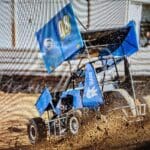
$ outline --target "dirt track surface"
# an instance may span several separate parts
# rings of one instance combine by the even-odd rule
[[[52,137],[47,139],[47,141],[37,145],[30,145],[27,135],[27,124],[29,119],[38,116],[38,114],[34,106],[34,104],[37,99],[39,95],[35,94],[31,95],[31,94],[16,93],[18,94],[0,92],[0,149],[7,149],[14,150],[12,149],[21,150],[52,150],[60,150],[77,149],[82,150],[113,149],[149,149],[150,145],[150,121],[146,118],[144,122],[140,122],[129,124],[124,121],[120,118],[120,112],[115,112],[108,114],[107,118],[108,118],[107,122],[96,117],[95,117],[94,113],[90,114],[87,118],[82,121],[82,126],[78,135],[76,136],[71,136],[56,138]],[[150,94],[150,82],[143,82],[145,83],[137,84],[136,89],[137,95],[139,99]],[[113,107],[110,104],[107,109]]]

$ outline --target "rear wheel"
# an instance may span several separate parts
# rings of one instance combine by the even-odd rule
[[[30,120],[28,126],[27,130],[29,139],[32,144],[35,144],[44,140],[46,140],[47,134],[46,126],[44,120],[43,122],[42,118],[41,118],[37,117],[39,118],[34,118]]]
[[[68,120],[68,129],[69,133],[72,133],[70,134],[76,135],[78,133],[80,125],[80,121],[79,121],[78,117],[74,116],[71,116]]]

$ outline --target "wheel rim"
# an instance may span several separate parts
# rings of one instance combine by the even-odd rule
[[[78,132],[79,127],[79,123],[77,119],[78,118],[73,117],[70,123],[70,129],[73,134],[79,133]]]
[[[35,128],[32,124],[30,127],[30,136],[32,140],[35,140],[36,136],[36,133]]]
[[[75,132],[78,128],[77,122],[73,120],[72,125],[73,130],[75,130]]]

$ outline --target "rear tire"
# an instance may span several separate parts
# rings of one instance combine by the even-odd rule
[[[77,134],[79,130],[80,124],[79,118],[75,116],[71,116],[68,120],[68,132],[72,134],[72,135],[76,135]]]
[[[35,144],[42,141],[46,140],[47,135],[47,131],[45,123],[42,118],[38,117],[39,118],[34,118],[30,120],[27,128],[27,131],[29,139],[32,144]]]

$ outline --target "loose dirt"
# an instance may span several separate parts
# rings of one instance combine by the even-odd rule
[[[14,150],[12,149],[21,150],[54,150],[70,150],[74,149],[83,150],[88,150],[111,149],[148,149],[150,146],[150,124],[149,117],[146,117],[144,121],[134,123],[130,124],[126,122],[122,119],[122,115],[120,111],[114,111],[107,113],[102,111],[103,114],[107,114],[106,119],[101,119],[96,116],[95,112],[92,112],[82,120],[80,131],[78,135],[74,136],[69,135],[64,137],[53,137],[47,138],[47,141],[36,145],[31,145],[28,139],[27,132],[27,124],[29,119],[38,116],[38,114],[34,106],[39,94],[14,93],[8,93],[0,92],[0,149],[4,150],[5,149]],[[144,82],[144,81],[136,84],[136,91],[138,99],[142,100],[150,94],[150,82],[148,81]],[[120,103],[123,104],[120,99],[115,96],[108,96],[107,99],[108,103],[105,107],[105,111],[108,110],[113,109],[113,107]]]

